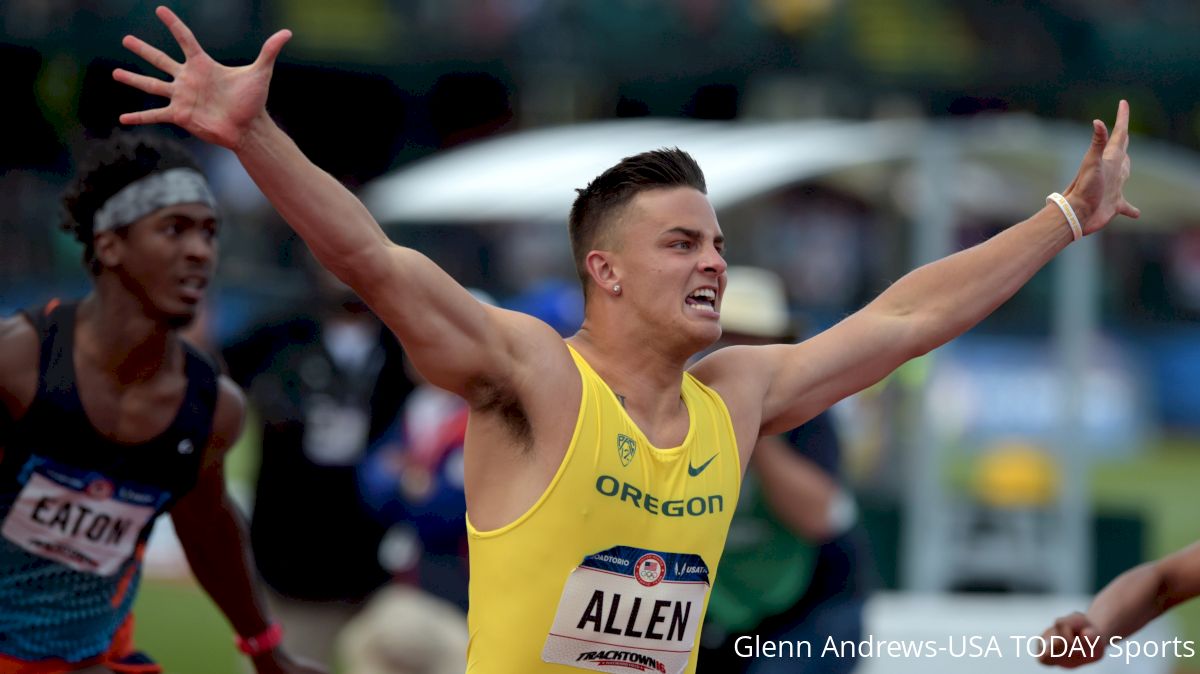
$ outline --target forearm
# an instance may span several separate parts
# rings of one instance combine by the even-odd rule
[[[1098,628],[1105,639],[1115,636],[1125,637],[1136,632],[1167,609],[1162,577],[1157,571],[1155,563],[1147,563],[1134,568],[1117,577],[1102,590],[1093,601],[1087,612],[1088,619]]]
[[[906,338],[912,342],[913,352],[926,353],[969,329],[1006,301],[1073,239],[1063,214],[1054,205],[1048,205],[1032,217],[1011,227],[981,244],[921,267],[904,276],[865,309],[904,319],[909,328]]]
[[[264,111],[250,126],[236,150],[237,156],[251,177],[279,213],[306,243],[321,264],[352,285],[354,273],[368,271],[376,253],[388,244],[388,239],[360,200],[328,173],[309,160],[290,137],[279,128]]]
[[[238,634],[247,637],[261,634],[269,625],[268,611],[257,582],[249,549],[248,536],[243,520],[226,496],[221,507],[212,508],[204,519],[202,532],[195,532],[191,526],[179,531],[186,555],[195,577],[229,621]]]

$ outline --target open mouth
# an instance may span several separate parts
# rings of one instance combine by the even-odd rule
[[[208,283],[207,277],[199,275],[189,275],[183,277],[179,280],[177,285],[181,292],[184,298],[194,301],[198,301],[202,298]]]
[[[709,288],[701,288],[694,291],[685,298],[685,304],[695,310],[714,315],[717,315],[716,304],[716,300],[717,294],[715,289]]]

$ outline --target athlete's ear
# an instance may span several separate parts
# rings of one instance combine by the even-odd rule
[[[592,279],[604,292],[611,292],[614,285],[619,284],[620,280],[620,274],[616,267],[616,263],[611,252],[607,251],[593,250],[588,253],[585,259],[585,268]]]
[[[120,238],[113,230],[108,230],[94,235],[94,251],[95,257],[103,267],[112,268],[118,266],[120,262]]]

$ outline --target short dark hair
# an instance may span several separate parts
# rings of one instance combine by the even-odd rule
[[[677,148],[662,148],[627,157],[592,180],[585,188],[576,190],[578,194],[572,207],[569,220],[569,232],[575,264],[586,297],[589,284],[585,261],[587,255],[610,232],[614,214],[626,205],[639,193],[654,189],[677,187],[690,187],[707,195],[705,178],[697,162],[686,152]]]
[[[144,133],[118,131],[108,138],[92,145],[81,162],[75,178],[67,188],[62,197],[63,216],[60,226],[75,237],[83,246],[83,262],[93,276],[99,275],[100,266],[95,257],[93,224],[95,213],[110,198],[127,185],[152,173],[177,168],[189,168],[199,171],[199,166],[190,153],[178,142],[168,138]]]

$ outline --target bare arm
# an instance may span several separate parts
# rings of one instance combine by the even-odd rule
[[[39,341],[35,328],[22,316],[0,319],[0,462],[3,462],[3,449],[8,434],[14,422],[22,417],[35,397],[38,383]]]
[[[522,375],[512,372],[514,358],[545,351],[543,341],[554,337],[552,329],[537,330],[532,350],[528,332],[503,312],[482,305],[422,253],[392,244],[360,201],[325,171],[313,164],[267,115],[265,103],[275,60],[292,33],[282,30],[268,39],[255,63],[242,67],[224,67],[205,53],[189,29],[170,10],[161,7],[156,11],[183,50],[183,64],[131,35],[122,44],[173,79],[168,82],[117,69],[113,78],[146,92],[170,99],[166,108],[123,114],[120,121],[129,124],[173,123],[206,141],[232,149],[259,187],[323,265],[352,287],[399,337],[416,366],[433,384],[468,397],[476,385],[508,382]]]
[[[867,306],[818,336],[797,345],[722,350],[713,354],[709,372],[701,375],[706,381],[725,381],[724,372],[755,373],[760,388],[744,392],[755,400],[762,400],[761,432],[774,433],[798,426],[838,400],[874,384],[909,359],[928,352],[968,330],[1000,306],[1073,239],[1066,219],[1056,206],[1047,205],[1030,218],[1007,229],[986,242],[921,267],[904,276]],[[1095,121],[1093,140],[1075,180],[1064,193],[1082,222],[1085,235],[1101,230],[1117,213],[1136,218],[1140,213],[1122,197],[1122,189],[1129,174],[1128,143],[1128,104],[1121,101],[1111,138],[1103,122]]]
[[[244,411],[244,402],[240,391],[227,378],[222,378],[221,389],[211,442],[207,448],[203,465],[196,486],[177,503],[171,512],[176,530],[192,570],[198,581],[228,619],[237,633],[247,637],[261,634],[269,625],[265,602],[258,587],[243,519],[227,495],[223,469],[225,453],[240,433]],[[297,663],[278,648],[253,659],[258,674],[275,674],[285,672],[296,674],[320,674],[321,670],[310,665]]]
[[[1174,606],[1200,594],[1200,544],[1195,544],[1159,560],[1140,565],[1118,576],[1099,593],[1085,614],[1075,613],[1060,618],[1044,632],[1043,637],[1060,636],[1070,639],[1083,636],[1099,646],[1084,654],[1070,653],[1054,658],[1049,652],[1041,658],[1043,664],[1074,667],[1094,661],[1103,656],[1104,648],[1112,637],[1128,637]]]

